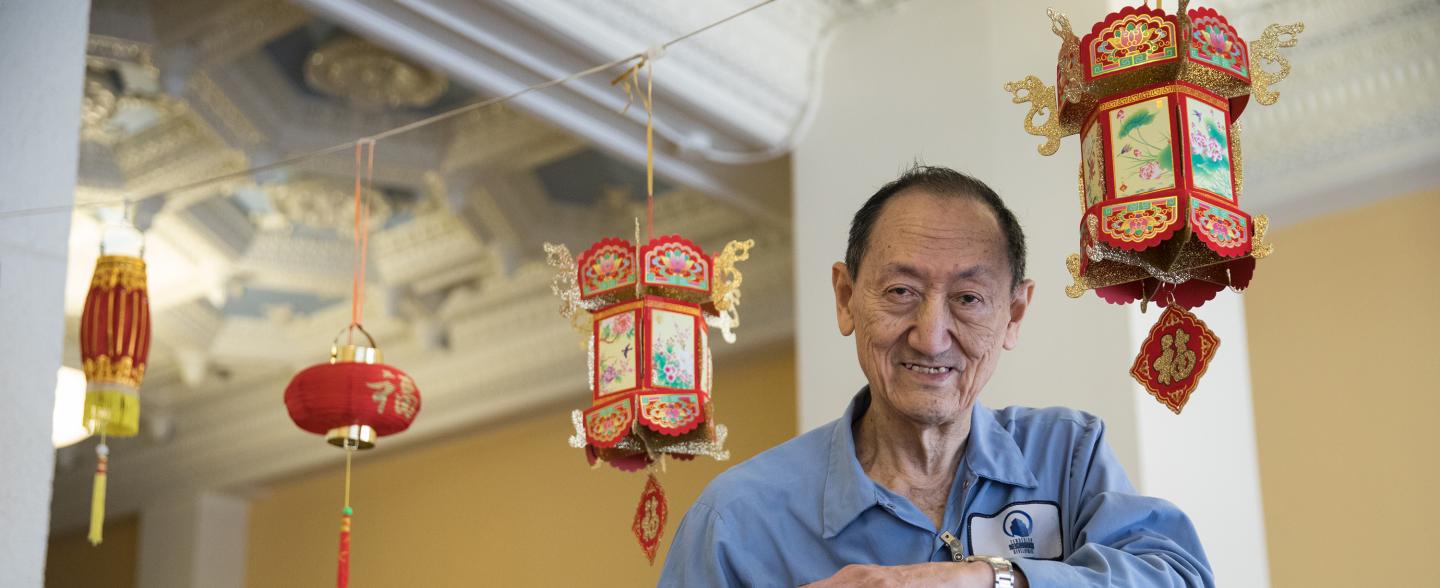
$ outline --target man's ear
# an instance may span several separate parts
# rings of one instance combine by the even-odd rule
[[[850,336],[854,330],[854,322],[849,305],[854,292],[854,282],[850,275],[848,266],[842,262],[836,262],[832,267],[832,284],[834,290],[838,325],[842,336]]]
[[[1012,293],[1012,299],[1010,305],[1010,318],[1007,325],[1003,345],[1004,349],[1011,350],[1018,344],[1020,325],[1033,298],[1035,283],[1029,279],[1025,279],[1018,285]]]

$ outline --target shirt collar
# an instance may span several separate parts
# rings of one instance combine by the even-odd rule
[[[976,475],[996,482],[1033,489],[1038,487],[1038,481],[1029,467],[1025,458],[1010,432],[1003,427],[995,417],[995,413],[976,402],[972,409],[971,426],[965,458],[969,470]]]
[[[854,420],[868,409],[870,399],[868,385],[854,397],[841,418],[834,422],[831,436],[828,468],[823,501],[823,537],[829,539],[837,535],[865,510],[877,504],[878,487],[864,472],[856,456],[853,428]]]
[[[870,407],[870,393],[868,385],[855,395],[842,417],[833,423],[829,449],[829,461],[823,499],[823,535],[827,540],[837,535],[864,511],[878,503],[879,487],[865,474],[856,455],[852,423]],[[966,456],[967,468],[976,475],[997,482],[1029,488],[1038,487],[1038,481],[1026,464],[1024,457],[1015,441],[996,419],[993,412],[976,403],[972,411],[971,429]]]

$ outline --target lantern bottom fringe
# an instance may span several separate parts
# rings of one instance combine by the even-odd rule
[[[132,392],[112,389],[88,390],[85,399],[83,418],[91,432],[117,437],[128,437],[136,435],[139,429],[140,403],[139,396]]]
[[[97,465],[92,488],[92,498],[90,524],[87,538],[92,546],[97,546],[103,541],[103,525],[105,513],[105,504],[107,484],[108,459],[106,446],[102,443],[97,449],[98,456]]]

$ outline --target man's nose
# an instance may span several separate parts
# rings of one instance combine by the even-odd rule
[[[915,322],[908,336],[908,342],[913,349],[929,357],[937,357],[949,351],[952,343],[949,310],[944,300],[928,299],[918,307]]]

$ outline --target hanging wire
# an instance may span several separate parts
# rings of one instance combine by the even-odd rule
[[[267,171],[288,167],[316,158],[342,152],[368,142],[374,142],[421,128],[477,110],[516,99],[533,92],[546,89],[619,67],[631,62],[645,59],[650,52],[636,53],[560,77],[543,82],[500,96],[463,106],[384,131],[320,149],[296,155],[283,160],[170,187],[143,195],[53,206],[0,211],[0,219],[70,212],[76,209],[94,208],[135,203],[172,193],[185,191],[233,179],[241,178]],[[754,5],[659,45],[666,50],[670,47],[771,3],[776,0],[762,0]]]

